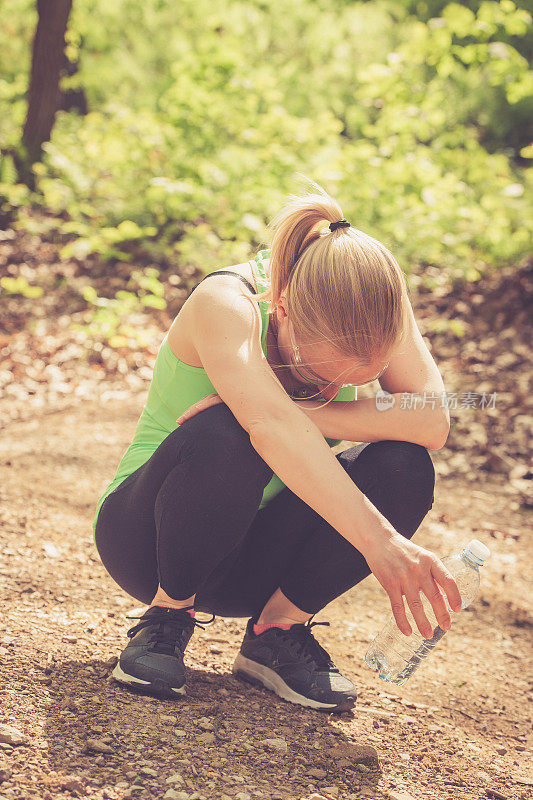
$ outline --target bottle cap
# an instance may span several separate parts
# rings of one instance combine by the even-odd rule
[[[489,548],[484,544],[476,539],[472,539],[467,546],[467,548],[476,560],[480,561],[482,565],[491,555]]]

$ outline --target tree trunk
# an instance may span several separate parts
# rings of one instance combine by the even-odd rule
[[[34,189],[34,176],[31,170],[32,163],[41,159],[43,141],[48,141],[53,127],[56,113],[60,105],[61,92],[59,84],[64,61],[65,34],[73,0],[37,0],[38,22],[33,44],[32,63],[28,99],[28,110],[22,138],[22,146],[16,161],[19,179]]]

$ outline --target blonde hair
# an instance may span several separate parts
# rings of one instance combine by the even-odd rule
[[[275,215],[267,227],[267,232],[271,234],[270,258],[266,291],[249,297],[255,301],[270,302],[269,314],[273,313],[281,294],[285,291],[297,342],[327,342],[344,357],[356,359],[364,367],[377,358],[384,357],[395,343],[403,338],[406,321],[405,306],[407,291],[405,276],[393,255],[383,244],[368,234],[354,227],[342,227],[335,230],[318,230],[319,223],[340,221],[344,217],[340,205],[321,186],[310,179],[302,176],[314,189],[302,196],[290,195],[289,200]]]

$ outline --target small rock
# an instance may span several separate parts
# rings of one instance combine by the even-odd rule
[[[10,778],[12,773],[10,769],[8,768],[6,769],[0,769],[0,784]]]
[[[210,744],[214,743],[215,739],[216,738],[214,734],[209,732],[205,732],[197,737],[197,740],[205,744]]]
[[[485,791],[486,795],[490,798],[494,798],[494,800],[506,800],[508,796],[497,790],[493,788],[487,788]]]
[[[327,751],[327,755],[337,760],[342,759],[347,759],[352,764],[358,764],[362,763],[370,767],[375,769],[379,768],[379,758],[376,748],[370,745],[343,743],[331,748]]]
[[[268,749],[283,752],[287,751],[288,747],[286,740],[282,738],[269,738],[261,741],[260,743]]]
[[[57,558],[61,556],[61,550],[54,544],[50,542],[44,542],[42,545],[44,551],[47,556],[51,558]]]
[[[399,701],[405,706],[409,708],[420,709],[425,710],[423,709],[428,709],[431,707],[426,704],[402,699]]]
[[[197,723],[200,728],[206,731],[212,731],[214,730],[214,726],[212,722],[207,718],[203,717],[205,718],[200,718]]]
[[[326,787],[323,787],[323,791],[327,794],[328,794],[332,796],[337,796],[339,793],[339,788],[336,786],[330,786]]]
[[[170,725],[176,724],[178,720],[176,716],[161,714],[159,717],[160,721],[167,724],[172,724]]]
[[[170,784],[176,784],[174,783],[184,784],[185,782],[183,778],[179,773],[175,773],[167,778],[165,782],[165,783]]]
[[[107,744],[102,740],[97,739],[93,738],[88,738],[86,744],[87,749],[99,753],[112,753],[113,749]]]
[[[408,793],[403,791],[397,792],[389,792],[389,800],[415,800],[412,795]]]
[[[13,746],[25,744],[27,740],[23,733],[13,726],[5,724],[0,724],[0,742],[6,743]]]
[[[156,778],[158,777],[158,773],[154,770],[150,768],[146,767],[141,767],[140,772],[143,775],[147,777],[151,777]]]
[[[130,779],[131,780],[135,779],[137,776],[137,772],[134,770],[130,770],[125,773],[126,777]]]
[[[187,735],[186,731],[179,729],[178,729],[174,731],[174,735],[175,735],[178,737],[184,737]]]
[[[359,709],[355,708],[354,710],[360,713],[367,714],[371,716],[375,717],[385,722],[389,722],[395,715],[393,713],[377,708],[367,707],[363,707]]]
[[[312,768],[308,770],[308,775],[317,779],[323,779],[326,775],[327,774],[325,770],[317,768]]]
[[[177,791],[173,789],[168,789],[163,796],[166,800],[189,800],[190,796],[189,794],[183,791]]]
[[[507,749],[505,747],[501,747],[501,746],[495,748],[497,754],[502,756],[506,754],[507,753]]]
[[[79,794],[85,794],[85,786],[83,782],[78,777],[74,776],[64,776],[61,780],[60,788],[72,792],[76,792]]]
[[[236,800],[251,800],[251,795],[245,792],[238,792],[235,796]]]

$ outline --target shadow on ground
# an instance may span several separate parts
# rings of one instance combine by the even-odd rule
[[[89,660],[57,662],[50,676],[48,722],[43,733],[49,744],[50,767],[58,774],[59,786],[77,775],[80,794],[90,784],[109,787],[108,797],[160,798],[172,787],[179,799],[211,795],[216,788],[221,795],[244,800],[253,796],[292,800],[318,793],[334,797],[337,782],[342,781],[344,798],[365,788],[364,796],[381,797],[378,786],[381,775],[375,749],[369,745],[352,743],[331,721],[329,715],[289,704],[226,673],[189,669],[186,697],[176,700],[156,699],[119,684],[110,676],[112,664]]]

